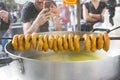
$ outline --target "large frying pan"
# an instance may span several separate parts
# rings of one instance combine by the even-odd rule
[[[118,45],[113,46],[112,43],[116,42],[120,42],[118,40],[114,41],[111,40],[111,44],[110,49],[108,52],[106,52],[102,50],[97,51],[94,53],[95,55],[98,54],[107,56],[109,56],[104,58],[95,60],[79,61],[61,61],[63,62],[58,61],[40,60],[32,59],[29,57],[35,56],[39,56],[39,55],[43,56],[50,55],[48,56],[55,55],[57,54],[51,50],[47,52],[40,52],[36,50],[36,51],[31,49],[30,51],[26,51],[22,53],[14,50],[11,44],[11,42],[7,43],[6,48],[6,54],[7,52],[9,56],[10,57],[3,61],[0,61],[1,63],[5,63],[7,59],[7,62],[11,62],[10,65],[11,68],[9,69],[13,70],[15,75],[21,80],[115,80],[119,77],[120,73],[120,54],[119,56],[120,49],[118,48],[114,49],[115,46],[119,46],[118,47],[120,46]],[[90,32],[71,32],[62,31],[58,32],[51,32],[39,33],[42,34],[54,34],[52,35],[59,34],[66,34],[70,33],[77,34],[81,36],[85,33],[89,33],[90,35]],[[61,55],[63,56],[69,54],[70,54],[70,56],[78,55],[78,56],[82,54],[82,53],[77,54],[73,52],[69,51],[62,51],[64,52],[60,52],[56,55]],[[87,56],[87,53],[84,54]],[[82,43],[82,41],[80,42]],[[80,45],[82,46],[82,44]]]

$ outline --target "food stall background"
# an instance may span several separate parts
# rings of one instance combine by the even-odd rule
[[[11,14],[15,14],[13,15],[18,19],[14,22],[13,27],[13,29],[19,28],[20,31],[16,31],[18,30],[13,31],[12,35],[16,34],[17,33],[22,33],[22,28],[21,30],[22,24],[20,20],[20,15],[22,7],[23,6],[25,2],[30,1],[35,1],[33,0],[0,0],[0,1],[4,2],[7,6],[9,10],[11,13]],[[78,24],[77,19],[78,21],[77,9],[78,11],[77,6],[77,4],[66,4],[65,6],[68,8],[69,12],[68,17],[69,15],[69,21],[63,26],[67,26],[67,30],[70,31],[75,31],[79,28],[75,25]],[[115,26],[118,26],[120,23],[118,22],[119,20],[118,19],[118,15],[120,14],[118,14],[120,10],[119,11],[119,7],[116,7],[116,13],[114,17]],[[63,0],[54,0],[56,3],[59,9],[63,4]],[[52,29],[53,27],[54,29],[52,22],[49,28],[50,32]],[[80,4],[83,4],[81,3],[85,2],[90,0],[80,0]],[[61,17],[63,13],[63,12],[64,11],[59,11],[61,12],[60,15]],[[81,18],[80,23],[81,25],[83,21],[83,20]],[[119,5],[120,0],[116,0]],[[82,11],[79,12],[81,12],[80,15],[82,15]],[[101,0],[104,1],[108,1],[106,0]]]
[[[9,10],[10,13],[14,15],[16,19],[15,20],[13,24],[12,23],[11,36],[12,36],[16,34],[23,33],[22,27],[22,23],[20,19],[21,15],[21,11],[22,7],[23,6],[25,2],[30,1],[35,1],[33,0],[0,0],[0,2],[4,2],[7,6]],[[68,4],[64,5],[66,6],[69,12],[68,11],[69,18],[68,22],[64,25],[62,25],[67,27],[67,31],[75,31],[79,28],[75,26],[77,25],[75,24],[78,24],[78,19],[77,15],[78,17],[77,10],[78,10],[77,7],[79,5],[75,4]],[[116,0],[117,2],[116,10],[115,12],[115,16],[113,18],[115,26],[114,24],[115,28],[116,27],[120,25],[119,20],[120,22],[120,15],[119,17],[120,9],[119,4],[120,0]],[[60,8],[63,4],[63,0],[54,0],[56,3],[59,9],[60,9]],[[80,0],[80,4],[81,4],[86,1],[90,1],[88,0]],[[84,20],[82,19],[80,19],[80,23],[81,25]],[[50,25],[49,30],[53,30],[51,29],[55,27],[51,26]],[[61,16],[65,13],[61,13],[65,11],[59,11],[61,12],[60,15]],[[82,12],[83,11],[80,11],[80,16]],[[102,0],[105,1],[107,0]]]

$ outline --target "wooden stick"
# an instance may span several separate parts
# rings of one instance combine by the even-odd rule
[[[1,38],[0,36],[0,39],[14,39],[12,38]]]
[[[120,37],[110,37],[110,40],[120,40]],[[0,39],[11,39],[12,40],[14,38],[1,38],[0,36]],[[80,41],[83,41],[84,39],[85,38],[80,38]]]

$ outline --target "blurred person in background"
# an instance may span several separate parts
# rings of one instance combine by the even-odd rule
[[[14,13],[14,10],[12,9],[11,8],[10,15],[11,13],[12,23],[16,23],[17,22],[17,18]]]
[[[70,20],[70,12],[68,6],[64,4],[61,4],[60,8],[59,6],[60,18],[60,23],[62,26],[62,31],[67,31],[67,27]]]
[[[114,23],[113,18],[115,14],[115,8],[117,4],[116,0],[107,0],[107,8],[109,12],[110,16],[109,17],[109,21],[112,25],[113,27],[114,25]]]
[[[91,31],[93,29],[93,25],[98,22],[103,22],[104,18],[104,14],[106,9],[106,3],[99,0],[90,0],[89,2],[85,2],[83,5],[83,18],[86,22],[86,25],[88,26],[82,26],[85,27],[85,31]]]
[[[21,21],[20,17],[21,19],[21,14],[22,6],[19,5],[18,8],[18,15],[19,21],[18,19],[19,23]]]
[[[75,25],[77,24],[76,17],[76,10],[74,5],[70,5],[69,8],[70,6],[69,10],[70,8],[70,26],[72,27],[72,31],[75,31],[76,30]]]
[[[36,32],[46,32],[50,30],[48,30],[49,24],[49,22],[48,22],[51,16],[54,17],[54,19],[53,17],[55,23],[54,26],[55,24],[55,29],[58,30],[60,30],[61,27],[59,21],[58,17],[59,15],[59,9],[58,11],[57,6],[55,2],[51,0],[49,0],[50,2],[50,6],[51,7],[47,8],[42,7],[44,6],[44,1],[46,0],[36,0],[33,2],[27,2],[23,7],[21,13],[21,19],[23,23],[23,30],[24,34]]]
[[[2,2],[0,2],[0,37],[6,38],[9,37],[10,33],[11,19],[10,13],[7,11],[7,9],[6,5]],[[4,46],[5,48],[5,44],[9,41],[7,39],[3,39],[1,40],[2,48],[3,53],[5,51]]]

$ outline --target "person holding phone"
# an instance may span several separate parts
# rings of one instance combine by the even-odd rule
[[[12,22],[10,13],[7,11],[7,9],[6,5],[2,2],[0,2],[0,37],[5,38],[9,37],[10,33],[11,24]],[[3,40],[0,40],[0,42],[2,45],[2,51],[5,52],[5,48],[4,50],[5,44],[9,41],[5,39],[1,39]]]
[[[49,3],[47,3],[48,6],[45,5],[45,1],[47,0],[36,0],[33,2],[28,2],[23,6],[21,14],[21,19],[23,23],[23,30],[24,34],[36,32],[46,32],[50,30],[48,30],[49,24],[48,20],[49,20],[51,16],[55,18],[53,19],[56,20],[55,23],[56,21],[55,25],[56,29],[55,27],[56,30],[60,30],[60,25],[58,17],[59,17],[59,9],[58,11],[57,6],[55,2],[51,0],[49,0]]]

